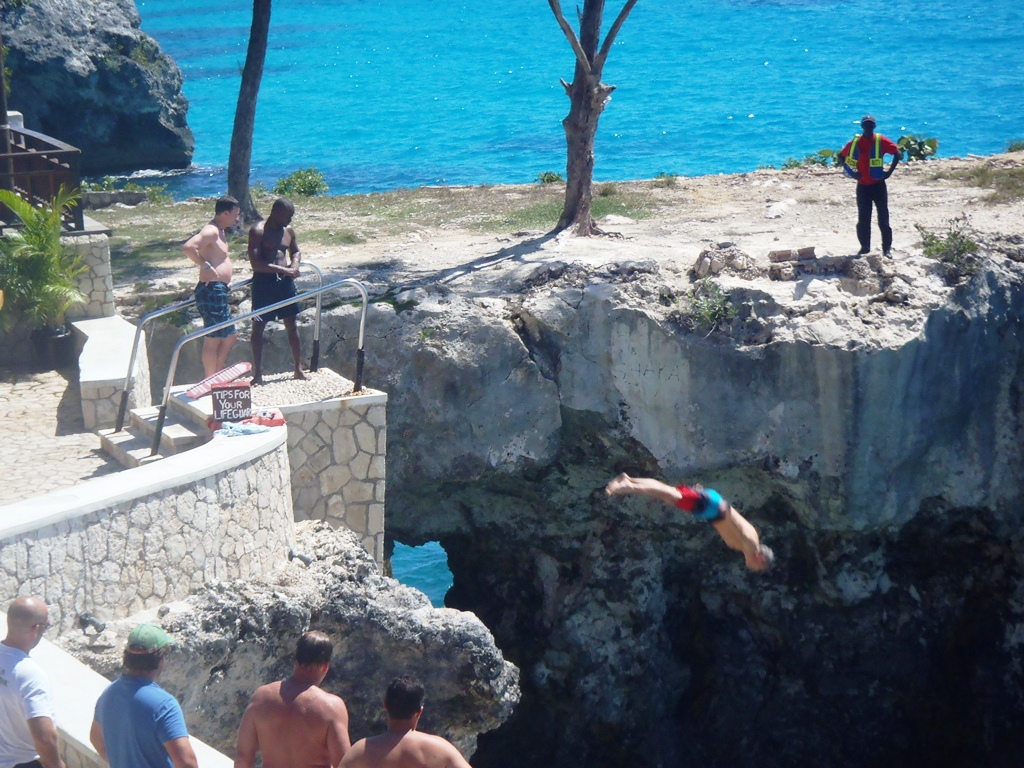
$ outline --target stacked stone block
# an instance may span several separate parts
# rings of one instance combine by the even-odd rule
[[[296,521],[311,519],[324,520],[335,526],[346,526],[358,535],[363,545],[379,564],[383,564],[384,544],[385,471],[386,443],[386,393],[371,390],[367,393],[284,409],[288,424],[288,444],[294,512]]]
[[[0,603],[5,604],[18,595],[39,595],[47,601],[57,634],[74,626],[78,616],[88,613],[102,620],[124,618],[142,609],[185,598],[204,583],[249,578],[268,572],[287,558],[295,540],[287,450],[284,444],[268,454],[221,473],[147,496],[125,501],[39,529],[6,537],[0,532]]]
[[[69,320],[114,316],[115,312],[109,241],[106,235],[99,234],[86,236],[62,238],[62,243],[78,254],[85,268],[75,279],[76,286],[86,297],[85,302],[74,305],[66,313]]]
[[[112,380],[90,381],[80,379],[80,392],[84,426],[86,430],[93,431],[114,427],[124,385],[123,377]],[[132,388],[129,393],[126,413],[132,409],[148,407],[151,403],[149,366],[144,333],[138,349]]]

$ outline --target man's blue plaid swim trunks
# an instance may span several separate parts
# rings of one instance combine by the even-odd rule
[[[228,320],[232,317],[228,301],[229,288],[225,282],[213,282],[207,283],[199,282],[196,287],[195,292],[196,306],[204,322],[204,327],[209,327]],[[214,338],[227,338],[237,332],[233,324],[208,335]]]

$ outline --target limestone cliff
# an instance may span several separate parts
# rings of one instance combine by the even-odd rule
[[[10,108],[24,112],[26,126],[71,144],[82,150],[82,173],[122,172],[145,168],[188,167],[195,144],[186,122],[187,101],[182,93],[182,75],[175,62],[162,51],[158,43],[140,30],[140,18],[133,0],[34,0],[24,6],[0,12],[5,44],[10,48],[6,63],[11,71]]]
[[[592,266],[552,263],[523,274],[510,289],[475,297],[435,286],[406,291],[376,305],[369,321],[367,381],[389,392],[388,531],[404,543],[441,539],[456,581],[447,603],[479,614],[506,655],[523,669],[524,699],[509,724],[481,739],[477,766],[542,765],[565,766],[1018,765],[1024,758],[1024,737],[1016,725],[1024,715],[1024,539],[1020,532],[1024,470],[1024,270],[1018,253],[990,245],[978,275],[950,287],[935,261],[913,257],[898,267],[878,258],[847,260],[844,274],[718,274],[739,315],[714,333],[690,331],[680,300],[691,287],[690,274],[643,263]],[[709,529],[646,500],[608,500],[602,485],[619,470],[707,483],[717,488],[753,521],[778,554],[778,567],[765,578],[749,574]],[[346,307],[329,322],[326,358],[348,375],[356,311]]]
[[[324,688],[343,697],[349,708],[352,741],[382,730],[386,724],[380,704],[388,682],[399,674],[415,674],[423,680],[429,695],[422,728],[449,738],[468,756],[474,752],[478,735],[506,721],[519,698],[518,670],[503,659],[487,629],[472,614],[446,609],[434,609],[423,594],[380,576],[375,563],[349,531],[335,531],[321,523],[297,523],[295,557],[270,576],[248,582],[223,583],[197,593],[185,601],[162,607],[158,616],[146,613],[112,624],[97,634],[94,628],[61,634],[59,642],[77,657],[111,679],[118,675],[126,634],[137,621],[158,620],[176,639],[159,683],[180,699],[191,731],[226,754],[233,755],[238,724],[252,691],[259,685],[290,675],[295,642],[302,633],[314,628],[325,632],[333,638],[336,650]]]

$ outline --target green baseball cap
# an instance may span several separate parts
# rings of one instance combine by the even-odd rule
[[[171,637],[158,625],[151,623],[143,623],[134,627],[128,636],[127,647],[128,652],[134,654],[151,654],[159,651],[172,642]]]

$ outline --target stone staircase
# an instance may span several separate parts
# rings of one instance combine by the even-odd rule
[[[173,388],[168,404],[168,412],[162,429],[159,452],[150,456],[159,412],[159,406],[134,409],[130,411],[130,420],[119,433],[111,429],[98,430],[103,450],[128,469],[156,461],[166,456],[178,454],[209,441],[212,435],[206,425],[207,417],[212,414],[212,404],[210,395],[193,401],[184,396],[187,385]]]

